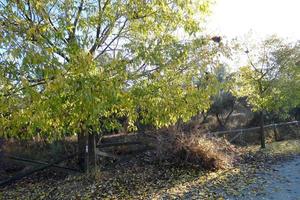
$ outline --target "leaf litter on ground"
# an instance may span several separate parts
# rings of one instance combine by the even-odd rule
[[[276,142],[268,145],[266,150],[260,150],[258,146],[253,146],[241,149],[241,160],[232,167],[227,169],[215,171],[209,171],[189,166],[179,166],[165,165],[154,163],[133,162],[127,166],[120,165],[111,170],[96,171],[88,175],[70,175],[61,179],[55,178],[55,174],[51,177],[52,170],[37,173],[32,177],[25,178],[12,185],[0,190],[0,199],[105,199],[242,199],[248,196],[264,195],[267,182],[262,174],[274,174],[271,166],[275,163],[284,161],[292,156],[300,153],[300,140],[292,140],[290,141]],[[45,173],[49,173],[46,179],[42,178]],[[272,178],[280,178],[273,175]]]

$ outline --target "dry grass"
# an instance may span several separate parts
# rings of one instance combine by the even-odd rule
[[[260,146],[258,145],[253,145],[246,148],[244,148],[248,151],[253,153],[260,152],[274,156],[282,156],[296,154],[300,154],[300,140],[286,140],[284,141],[275,142],[269,143],[267,144],[265,149],[260,149]]]
[[[223,169],[227,168],[231,166],[233,162],[234,155],[236,152],[238,150],[224,139],[220,138],[221,139],[211,138],[207,137],[202,134],[192,133],[176,133],[168,133],[160,134],[158,141],[159,141],[158,152],[161,160],[171,160],[176,163],[181,164],[190,164],[194,166],[200,166],[206,169],[212,170]]]
[[[194,163],[198,163],[206,169],[213,169],[211,170],[220,169],[224,169],[231,166],[232,160],[230,156],[220,149],[219,143],[215,140],[207,138],[203,136],[187,135],[181,135],[176,139],[175,152],[182,152],[184,156],[183,158],[187,161]]]

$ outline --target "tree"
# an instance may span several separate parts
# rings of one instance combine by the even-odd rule
[[[216,116],[218,122],[221,129],[225,129],[228,121],[230,117],[233,112],[235,107],[236,101],[235,97],[229,92],[222,90],[220,90],[218,94],[213,98],[213,103],[210,110],[208,111],[210,112]]]
[[[291,63],[297,62],[295,59],[296,52],[292,53],[290,50],[294,48],[294,44],[288,43],[274,36],[264,40],[257,47],[250,50],[247,48],[246,52],[248,59],[248,65],[240,68],[236,78],[237,87],[233,91],[234,94],[239,97],[247,97],[247,101],[252,107],[253,111],[260,113],[261,141],[261,147],[265,149],[264,122],[264,112],[286,109],[291,107],[290,102],[295,102],[291,96],[293,92],[287,89],[287,83],[295,85],[299,88],[299,76],[298,72],[290,74],[292,73]],[[296,68],[292,67],[295,71]],[[289,76],[294,78],[290,79]]]
[[[232,74],[227,71],[228,66],[222,65],[216,68],[215,67],[214,74],[216,75],[218,82],[222,85],[220,90],[219,91],[213,98],[213,102],[208,112],[216,116],[218,122],[221,129],[225,129],[228,121],[230,117],[233,112],[236,105],[236,98],[231,94],[230,90],[233,86],[233,81]]]
[[[285,110],[291,109],[296,107],[300,105],[300,41],[284,45],[283,47],[274,52],[274,56],[278,65],[283,66],[278,76],[278,84],[282,90],[282,98],[284,98],[287,102],[282,106],[285,106]]]
[[[179,119],[187,120],[199,110],[207,110],[210,104],[210,96],[216,92],[215,79],[205,74],[206,69],[217,53],[215,44],[211,44],[207,38],[195,39],[194,35],[201,30],[199,25],[209,9],[210,1],[188,1],[184,0],[162,1],[80,0],[50,1],[31,0],[25,1],[13,0],[0,2],[0,51],[1,55],[0,62],[1,69],[0,82],[0,130],[1,136],[14,136],[24,138],[32,137],[38,134],[48,138],[56,138],[74,134],[78,135],[80,163],[86,162],[85,150],[88,143],[88,135],[100,131],[99,120],[104,118],[127,117],[129,130],[135,130],[135,121],[140,117],[144,123],[153,124],[157,127],[167,126],[174,123]],[[119,125],[117,120],[106,120],[104,126],[113,128]],[[193,39],[188,41],[179,38],[186,35]],[[196,81],[201,82],[203,87],[197,87]],[[179,30],[183,31],[182,35],[175,34]],[[95,143],[91,137],[90,145]],[[194,59],[201,56],[201,61]]]
[[[208,116],[211,114],[215,115],[221,128],[225,128],[229,118],[231,115],[235,106],[235,97],[230,93],[230,89],[232,86],[232,74],[228,70],[229,67],[228,64],[233,58],[233,56],[237,48],[237,44],[235,40],[227,40],[223,37],[222,41],[220,36],[215,36],[210,39],[217,45],[217,49],[215,48],[208,50],[202,50],[201,54],[205,54],[200,57],[197,53],[195,60],[201,63],[205,59],[203,58],[207,56],[211,57],[211,55],[208,55],[207,52],[216,52],[212,54],[215,55],[213,59],[208,60],[207,65],[212,66],[206,70],[206,74],[208,78],[208,76],[214,77],[216,82],[214,85],[217,92],[211,98],[212,103],[209,109],[199,110],[198,114],[193,117],[190,125],[195,124],[199,125],[205,123]],[[203,83],[201,81],[197,83],[199,88],[203,87]],[[178,125],[179,127],[183,124],[179,123]]]

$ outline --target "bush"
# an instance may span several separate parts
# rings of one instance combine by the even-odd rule
[[[189,164],[195,166],[200,166],[206,169],[211,170],[223,169],[227,168],[231,166],[233,162],[233,157],[237,150],[228,142],[224,139],[210,138],[201,134],[193,133],[161,133],[158,137],[158,154],[161,160],[168,160],[178,164]]]

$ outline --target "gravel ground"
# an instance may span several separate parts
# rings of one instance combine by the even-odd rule
[[[248,199],[274,200],[300,200],[300,156],[297,156],[291,160],[272,166],[271,170],[265,173],[258,175],[261,177],[257,180],[261,180],[260,181],[252,185],[246,193],[242,199]],[[251,193],[251,190],[259,189],[263,188],[262,192],[254,194]]]

